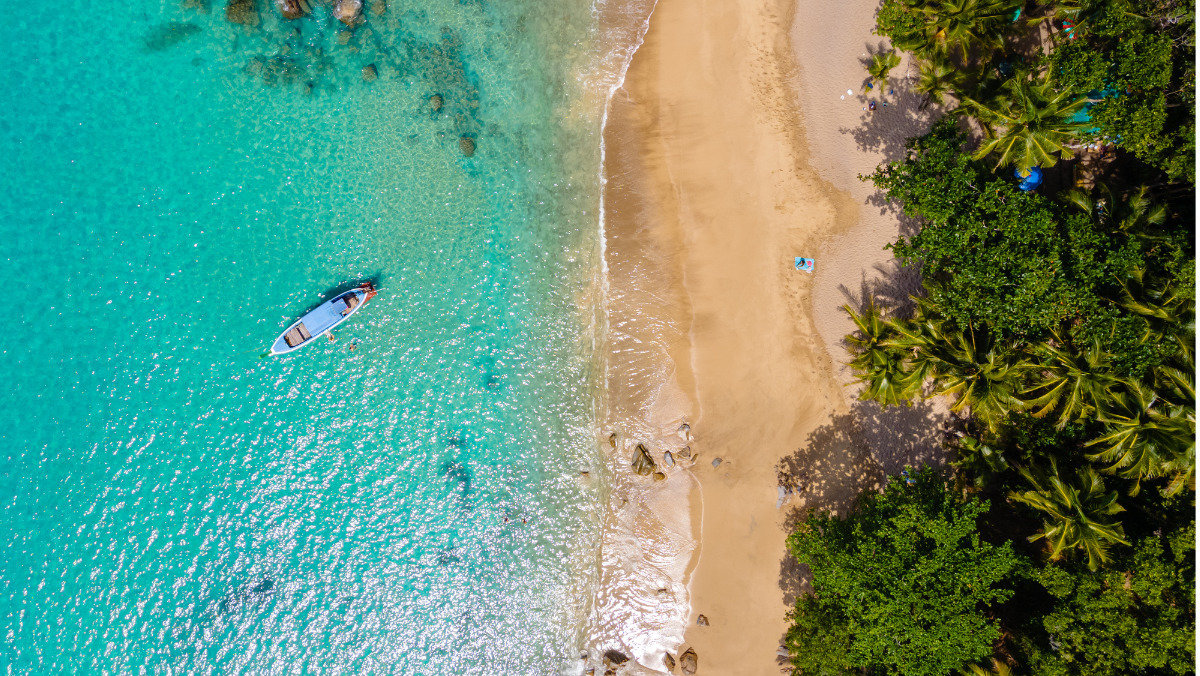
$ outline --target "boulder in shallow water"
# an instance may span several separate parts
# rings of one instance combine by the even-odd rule
[[[476,148],[476,143],[474,139],[469,136],[464,135],[459,137],[459,147],[464,156],[469,157],[474,155]]]
[[[722,458],[718,457],[711,462],[712,466],[715,470],[717,468],[721,465],[722,461]]]
[[[385,13],[386,9],[386,4],[385,0],[373,0],[371,4],[371,12],[376,16],[381,16]]]
[[[603,657],[606,662],[618,666],[630,660],[629,657],[622,652],[614,649],[610,649],[605,652]]]
[[[429,104],[431,111],[436,113],[441,111],[444,105],[444,98],[439,94],[432,94],[429,99]],[[615,440],[616,433],[613,433],[609,439]]]
[[[334,16],[345,25],[349,26],[353,26],[357,24],[360,18],[363,4],[361,0],[337,0],[334,10]]]
[[[377,67],[373,64],[369,64],[363,67],[362,72],[362,77],[365,82],[372,82],[376,80],[378,76]]]
[[[676,662],[674,658],[668,653],[664,653],[663,662],[668,672],[673,672],[676,666]]]
[[[638,444],[635,451],[632,463],[632,467],[637,474],[644,476],[652,474],[655,470],[655,462],[644,445]]]
[[[229,0],[226,9],[226,18],[229,22],[246,26],[255,27],[259,25],[260,19],[255,0]]]
[[[654,481],[661,481],[666,479],[666,475],[661,471],[657,471],[653,473],[653,477]]]
[[[209,0],[182,0],[181,5],[183,9],[193,9],[205,14],[209,13],[210,9]]]
[[[698,666],[698,657],[694,649],[690,648],[680,656],[679,663],[683,674],[690,676],[696,673]]]
[[[707,617],[703,614],[699,614],[697,618],[697,626],[709,626],[709,621]]]
[[[274,3],[279,12],[284,19],[293,20],[303,17],[311,12],[311,6],[308,0],[274,0]]]
[[[674,466],[675,462],[672,454],[669,450],[664,453],[663,460],[664,464],[669,468]]]

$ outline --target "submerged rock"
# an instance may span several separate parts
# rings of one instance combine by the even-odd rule
[[[677,452],[677,455],[680,459],[685,460],[689,459],[692,455],[692,452],[690,446],[686,446]]]
[[[353,26],[358,23],[362,9],[362,0],[337,0],[334,10],[334,16],[345,25],[349,26]]]
[[[713,460],[711,464],[714,469],[718,468],[721,464],[722,462],[722,458],[718,457]]]
[[[696,673],[698,666],[698,657],[694,649],[690,648],[680,657],[679,663],[683,674],[690,676]]]
[[[444,98],[439,94],[433,94],[429,99],[430,109],[434,112],[440,112],[444,105]],[[615,439],[616,435],[614,432],[610,437],[610,441],[613,441],[615,448]]]
[[[226,9],[226,18],[229,22],[246,26],[255,27],[259,25],[260,19],[255,0],[229,0]]]
[[[476,143],[474,139],[469,136],[464,135],[459,137],[459,147],[464,156],[469,157],[474,155],[476,148]]]
[[[274,4],[283,18],[290,20],[301,18],[311,12],[311,5],[308,0],[274,0]]]
[[[183,9],[193,9],[205,14],[209,13],[210,9],[209,0],[182,0],[181,5]]]
[[[183,22],[167,22],[152,29],[144,36],[143,41],[147,51],[161,51],[173,46],[200,32],[201,28],[194,24]]]
[[[639,444],[636,448],[632,463],[632,467],[637,474],[644,476],[652,474],[655,470],[655,462],[644,445]]]
[[[668,672],[673,672],[676,665],[675,659],[668,653],[664,653],[663,662]]]
[[[657,471],[653,473],[653,479],[656,481],[660,481],[665,480],[666,476],[662,471]]]
[[[703,614],[699,614],[697,618],[697,626],[709,626],[709,621],[707,617]]]
[[[371,12],[376,16],[381,16],[385,13],[386,9],[386,4],[385,0],[373,0],[371,4]]]
[[[363,81],[372,82],[376,80],[378,76],[377,67],[373,64],[369,64],[363,67],[362,72]]]

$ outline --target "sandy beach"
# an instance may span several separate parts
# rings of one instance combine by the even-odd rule
[[[700,674],[763,674],[781,671],[780,645],[788,611],[805,580],[785,553],[786,534],[809,507],[843,511],[858,493],[909,464],[936,460],[943,415],[926,404],[889,412],[855,400],[840,339],[852,326],[839,306],[860,303],[865,292],[904,299],[917,281],[915,274],[899,270],[883,245],[897,237],[902,223],[856,176],[903,151],[903,139],[918,133],[929,118],[897,78],[886,87],[875,113],[866,110],[864,60],[880,40],[871,33],[877,1],[857,0],[832,7],[814,0],[658,0],[646,37],[610,107],[606,137],[606,232],[609,275],[609,425],[618,435],[614,448],[615,484],[600,616],[638,608],[654,616],[654,593],[672,600],[650,622],[661,630],[658,638],[628,637],[611,622],[605,640],[624,646],[646,670],[662,669],[662,650],[677,656],[691,646],[699,656]],[[663,451],[693,455],[694,463],[680,462],[659,483],[629,473],[630,452],[641,442],[661,461]],[[794,269],[796,255],[817,259],[812,275]],[[621,533],[638,532],[636,544],[617,542]],[[690,537],[677,515],[690,514]]]

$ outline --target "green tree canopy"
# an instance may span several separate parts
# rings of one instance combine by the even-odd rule
[[[939,676],[988,659],[1001,632],[987,609],[1011,597],[1010,585],[1020,561],[1008,543],[997,547],[981,540],[976,523],[988,504],[975,500],[960,503],[931,469],[914,473],[911,484],[897,478],[890,479],[882,494],[865,492],[857,511],[846,519],[820,514],[811,516],[789,540],[791,554],[812,570],[813,596],[798,601],[795,623],[787,638],[795,667],[802,673],[840,673],[849,668],[879,669],[892,673]]]
[[[1123,240],[1106,236],[1083,211],[1067,210],[1040,195],[1022,193],[1011,180],[996,176],[961,151],[967,139],[951,121],[942,120],[926,136],[911,140],[907,158],[882,166],[869,178],[892,200],[902,203],[905,214],[919,220],[921,230],[890,245],[904,264],[920,263],[923,276],[937,285],[929,290],[942,315],[963,327],[987,324],[1000,339],[1011,336],[1043,336],[1064,320],[1097,310],[1099,285],[1110,284],[1116,270],[1127,265],[1128,257],[1119,255]]]
[[[1193,0],[1105,0],[1088,4],[1087,11],[1079,13],[1075,39],[1062,40],[1051,55],[1052,68],[1065,87],[1080,94],[1103,93],[1090,112],[1096,135],[1110,139],[1175,180],[1194,181],[1195,118]]]
[[[1125,674],[1194,674],[1194,523],[1183,527],[1160,535],[1152,534],[1135,542],[1131,552],[1121,557],[1114,568],[1094,574],[1080,566],[1047,565],[1034,575],[1053,598],[1053,604],[1042,620],[1050,648],[1031,657],[1030,673],[1054,676],[1085,674],[1092,676],[1115,676]]]

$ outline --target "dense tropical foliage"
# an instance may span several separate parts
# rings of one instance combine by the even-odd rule
[[[961,416],[962,428],[946,445],[952,460],[943,476],[925,470],[863,495],[850,516],[810,515],[790,540],[791,553],[812,570],[813,594],[798,600],[788,644],[796,673],[1193,674],[1195,445],[1194,58],[1192,0],[1057,0],[883,0],[876,26],[898,51],[875,55],[871,81],[888,79],[900,52],[908,55],[908,86],[945,113],[926,135],[910,140],[907,153],[866,177],[917,226],[890,246],[903,265],[920,267],[924,289],[909,308],[890,308],[865,298],[862,308],[845,306],[856,328],[846,339],[862,397],[888,407],[940,396]],[[1037,191],[1023,190],[1017,180],[1036,166],[1049,178]]]

